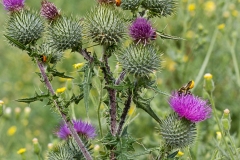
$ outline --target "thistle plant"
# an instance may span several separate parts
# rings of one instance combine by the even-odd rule
[[[134,153],[134,144],[137,144],[137,140],[128,128],[131,123],[126,122],[131,118],[128,114],[131,104],[135,104],[137,108],[156,121],[160,144],[154,148],[154,159],[162,159],[175,158],[180,149],[188,148],[193,145],[197,136],[197,123],[204,121],[211,117],[213,103],[193,94],[190,90],[193,86],[185,86],[169,94],[161,91],[157,88],[156,81],[152,76],[162,68],[162,55],[161,46],[157,45],[155,39],[160,38],[171,39],[175,40],[174,36],[167,36],[154,27],[153,17],[158,18],[166,17],[173,14],[176,4],[176,0],[121,0],[98,0],[95,6],[81,18],[72,16],[68,17],[57,8],[55,4],[46,0],[42,0],[40,11],[33,11],[26,8],[23,0],[2,0],[5,10],[10,14],[6,26],[5,37],[11,45],[25,51],[39,70],[38,75],[46,90],[31,97],[17,100],[19,102],[30,103],[47,100],[47,105],[62,118],[60,127],[55,136],[62,140],[49,150],[46,158],[50,160],[99,159],[123,160],[136,158],[140,153]],[[80,77],[71,77],[57,70],[58,62],[64,60],[63,55],[66,50],[83,57],[85,61],[75,65]],[[160,116],[151,107],[151,102],[154,97],[148,97],[144,94],[144,90],[152,91],[168,97],[168,102],[172,111],[164,117]],[[94,87],[98,89],[99,106],[96,116],[91,116],[87,113],[91,109],[90,94]],[[82,100],[86,110],[87,122],[75,119],[74,109]],[[55,90],[52,84],[55,77],[74,80],[74,85],[68,83],[66,87]],[[229,128],[229,117],[224,116],[221,121],[223,125],[220,129],[228,134]],[[101,154],[93,154],[92,146],[96,142],[101,143]],[[213,83],[205,82],[205,88],[209,94],[214,90]],[[116,73],[112,70],[111,63],[119,63],[120,69]],[[106,104],[106,109],[102,115],[99,109],[102,104]],[[92,82],[97,79],[100,84],[99,88]],[[96,119],[100,126],[95,126],[91,123]],[[102,119],[106,120],[107,126],[102,127]],[[35,152],[40,157],[40,149]],[[132,14],[127,14],[126,10],[130,10]],[[39,147],[38,140],[34,145]],[[65,96],[66,91],[71,96]],[[97,45],[100,50],[93,47]],[[149,151],[143,154],[150,154]],[[105,97],[102,92],[106,93]]]

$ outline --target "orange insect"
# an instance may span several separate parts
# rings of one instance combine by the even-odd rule
[[[121,4],[121,0],[115,0],[116,6],[120,6]]]
[[[42,55],[41,59],[42,57],[42,62],[46,62],[47,61],[47,57],[45,55]]]

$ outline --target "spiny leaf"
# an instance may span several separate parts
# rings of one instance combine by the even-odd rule
[[[18,99],[15,101],[20,102],[29,103],[37,101],[43,101],[45,97],[46,98],[50,96],[49,93],[45,94],[40,94],[40,95],[36,92],[34,97],[26,98],[22,99]]]
[[[133,100],[136,105],[137,108],[141,108],[142,109],[146,112],[159,123],[161,123],[161,121],[151,108],[150,105],[151,99],[143,99],[143,98],[139,96],[135,96]]]
[[[133,88],[133,86],[131,85],[105,85],[104,89],[105,88],[107,88],[114,89],[120,91],[130,88],[130,87]]]
[[[172,153],[167,156],[167,159],[171,159],[175,157],[178,153],[179,151],[178,150]]]
[[[88,114],[89,104],[89,97],[91,86],[91,81],[93,74],[92,70],[93,66],[91,63],[89,66],[88,64],[86,70],[85,68],[84,76],[84,80],[82,88],[83,88],[84,100],[84,102],[87,114]]]
[[[68,78],[73,79],[73,77],[65,75],[65,73],[63,72],[59,72],[55,69],[51,68],[47,71],[51,72],[54,77],[57,76],[63,78]]]
[[[23,50],[26,50],[27,47],[23,44],[9,36],[5,35],[4,35],[7,39],[19,48]]]

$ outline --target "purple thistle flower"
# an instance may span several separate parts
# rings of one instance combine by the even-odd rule
[[[24,6],[24,4],[25,0],[2,0],[2,3],[5,9],[6,10],[11,12],[16,11],[17,11],[21,10]]]
[[[206,119],[211,117],[211,113],[212,111],[211,107],[207,104],[207,101],[203,100],[200,98],[190,94],[184,95],[185,94],[179,95],[178,92],[173,92],[172,95],[169,100],[169,103],[172,109],[181,117],[183,117],[191,121],[192,122],[198,122],[206,120]]]
[[[66,124],[62,124],[58,132],[57,131],[57,136],[62,139],[67,139],[71,134],[71,133]]]
[[[57,18],[57,16],[58,18],[60,14],[56,7],[53,3],[46,1],[48,0],[43,0],[41,3],[42,6],[40,12],[41,16],[42,16],[49,20],[53,20]]]
[[[90,139],[94,139],[92,138],[96,137],[95,129],[91,124],[84,122],[80,120],[73,120],[73,123],[74,127],[78,134],[82,135]]]
[[[146,19],[142,17],[138,17],[132,24],[129,28],[129,33],[132,38],[138,43],[141,42],[145,45],[151,40],[155,40],[157,35],[155,29],[153,29],[150,22]]]

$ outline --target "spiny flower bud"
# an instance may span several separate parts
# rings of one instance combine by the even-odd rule
[[[81,49],[82,45],[82,37],[81,32],[82,34],[82,29],[79,21],[77,21],[72,18],[61,17],[52,23],[53,24],[48,27],[48,35],[49,33],[48,40],[49,46],[59,51],[63,51],[67,49],[72,49],[73,52],[78,50]]]
[[[38,52],[39,53],[41,58],[40,60],[45,63],[48,62],[52,63],[53,64],[54,64],[61,60],[63,56],[63,52],[55,49],[55,48],[50,47],[49,44],[45,43],[41,44],[43,45],[40,45]],[[45,60],[44,58],[45,55]]]
[[[42,6],[40,12],[41,16],[42,16],[51,21],[54,20],[60,16],[60,11],[57,10],[56,6],[52,3],[46,0],[43,0],[41,3]]]
[[[165,145],[166,145],[172,149],[181,148],[187,147],[188,145],[192,144],[196,136],[196,125],[190,121],[184,118],[180,118],[175,112],[174,114],[170,114],[167,118],[160,123],[160,130],[159,128],[160,134],[165,141]]]
[[[141,45],[133,45],[135,44],[131,45],[127,48],[120,51],[120,56],[119,54],[118,59],[123,69],[124,69],[128,72],[138,76],[146,76],[155,71],[159,69],[160,65],[161,62],[160,57],[161,56],[155,48],[154,46],[148,45],[147,46]]]
[[[129,10],[133,11],[137,10],[137,9],[139,6],[141,2],[141,0],[122,0],[121,4],[121,8],[124,10]]]
[[[25,0],[2,0],[2,3],[5,9],[6,10],[11,12],[20,11],[22,8],[23,10]]]
[[[91,11],[86,17],[85,25],[86,35],[88,38],[101,45],[105,45],[109,46],[114,45],[121,41],[125,34],[125,26],[126,26],[122,16],[119,11],[111,7],[112,6],[100,5],[102,6],[98,6],[91,10]]]
[[[11,15],[7,25],[7,28],[6,35],[16,40],[24,45],[26,45],[30,43],[34,43],[41,37],[44,30],[44,26],[43,22],[39,16],[30,12],[25,10],[21,10],[20,12],[15,12],[12,14]]]
[[[149,10],[152,15],[153,16],[157,16],[161,17],[162,16],[167,17],[165,16],[171,15],[176,7],[176,1],[174,0],[144,0],[143,2],[142,0],[142,5],[144,8]]]

